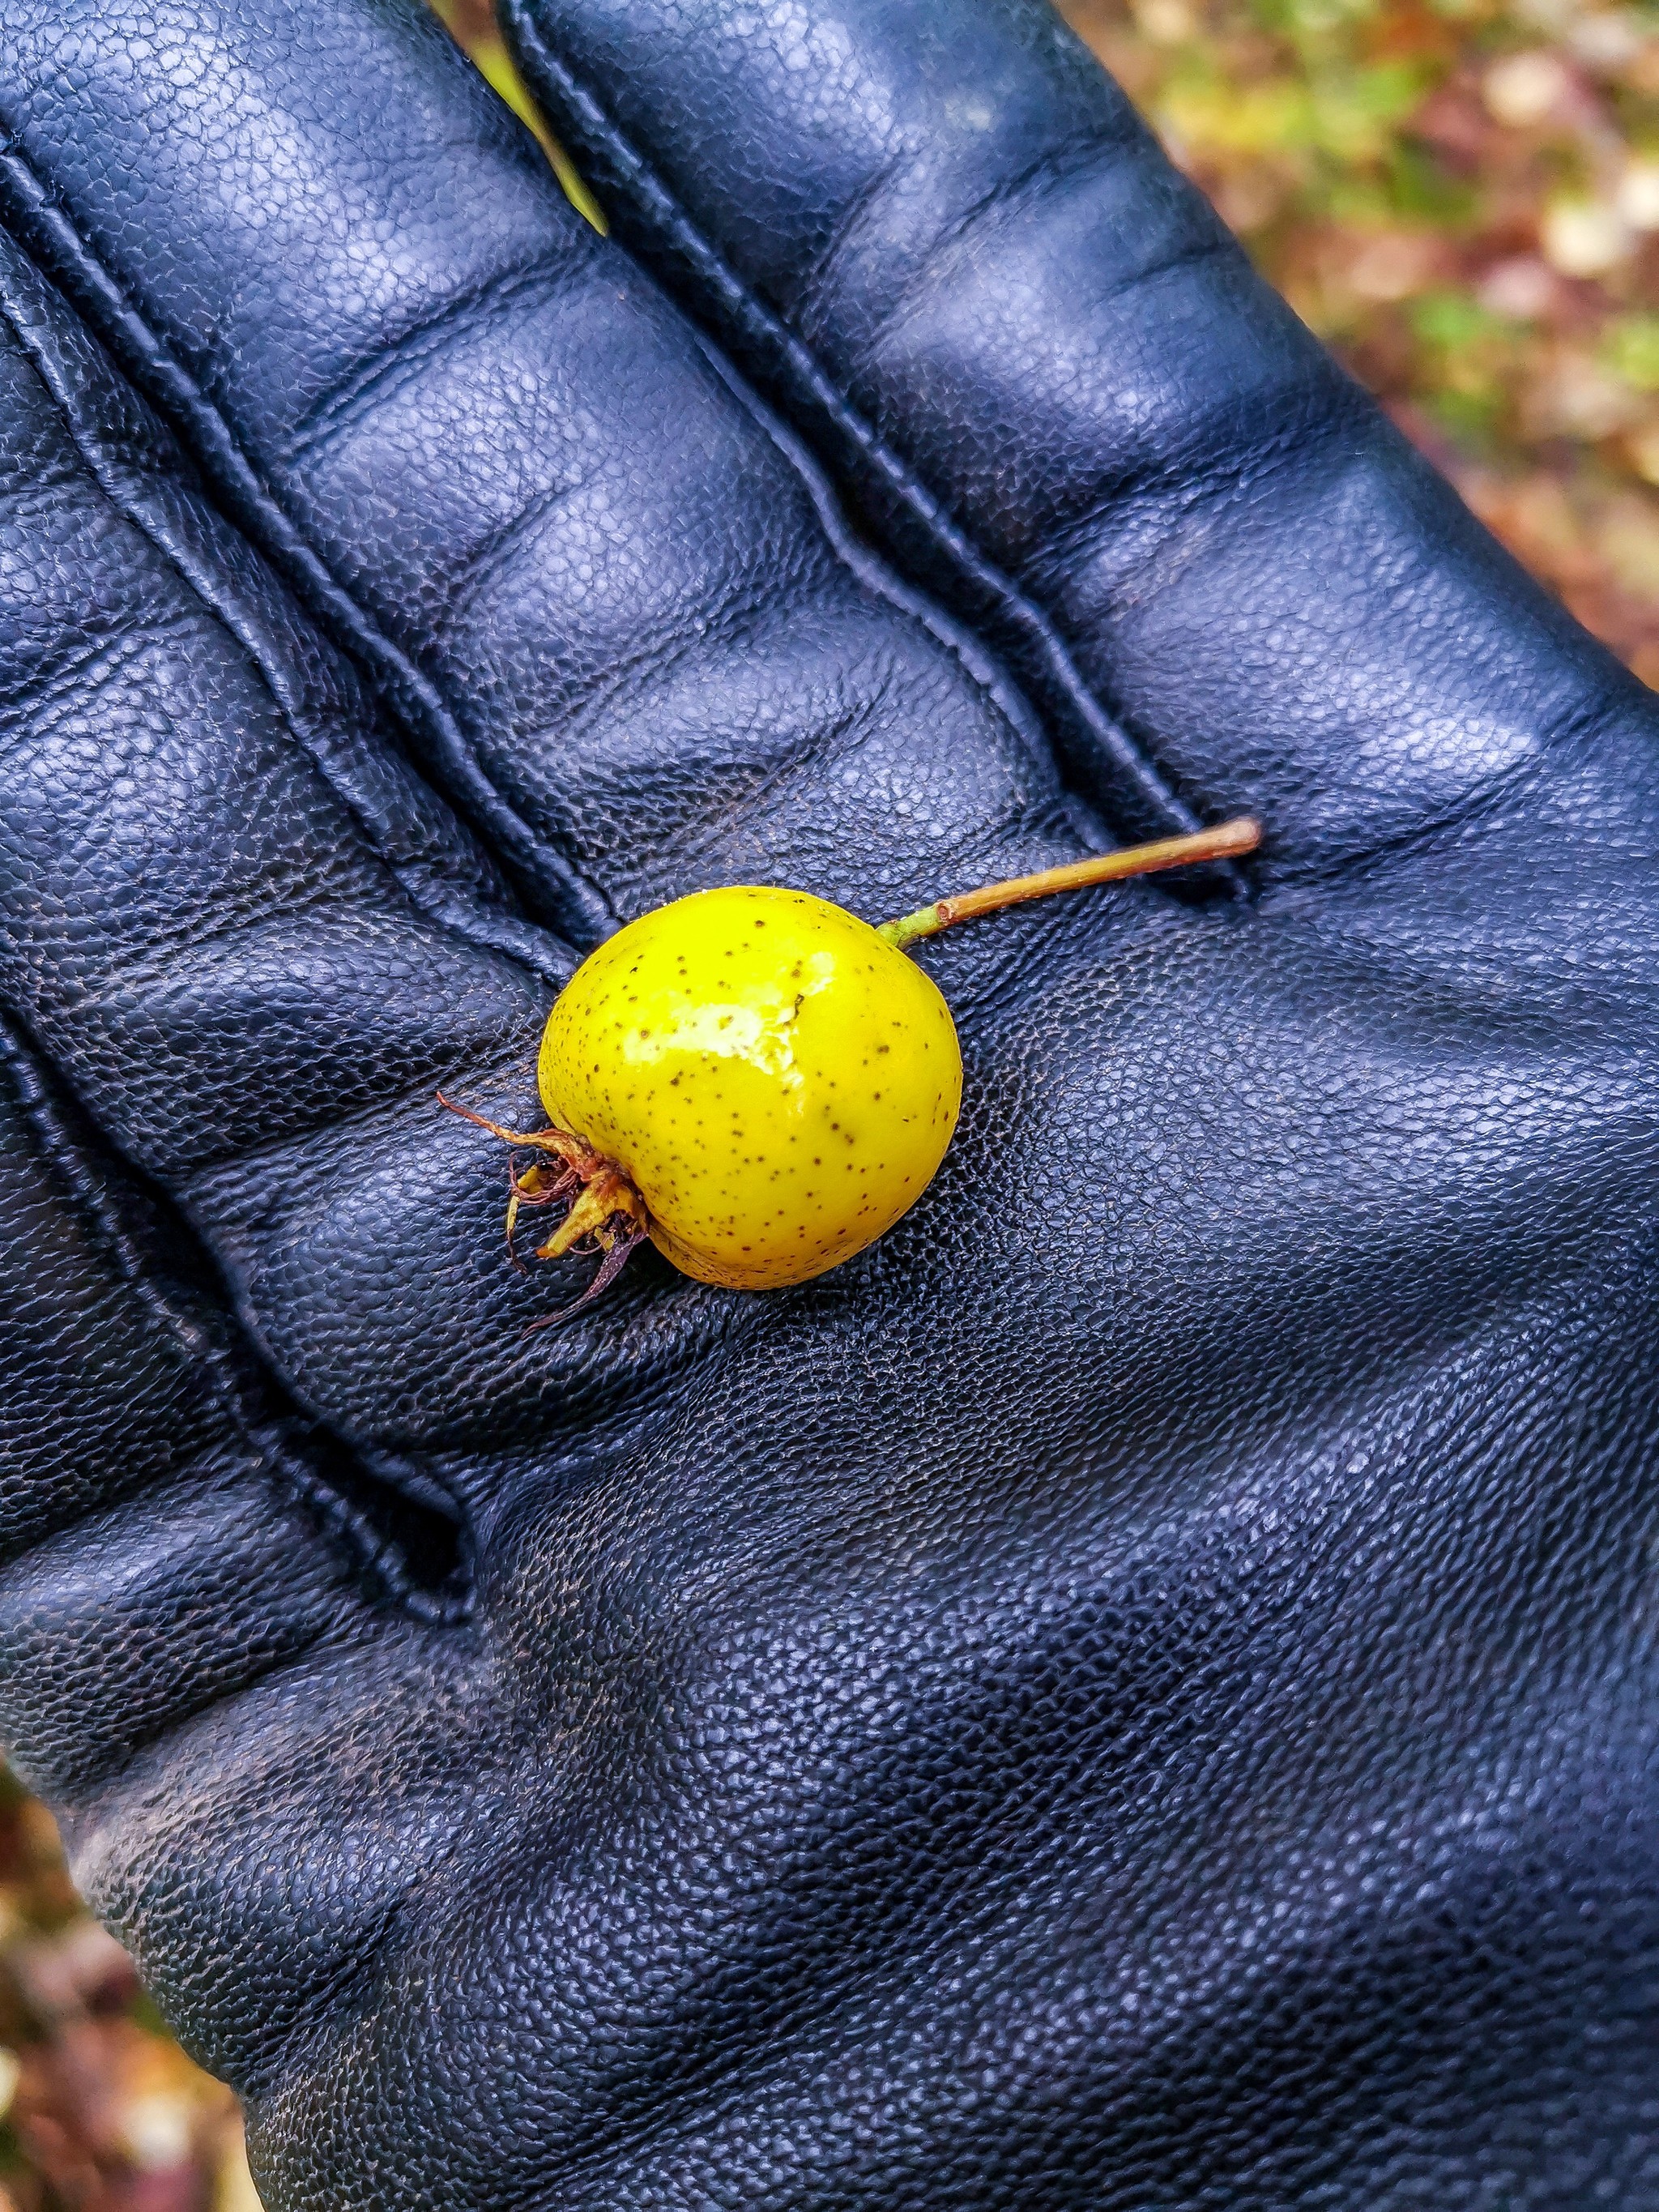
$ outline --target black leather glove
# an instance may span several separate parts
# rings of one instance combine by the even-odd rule
[[[5,1006],[0,1733],[65,1820],[77,1871],[192,2049],[248,2097],[256,2171],[274,2212],[434,2206],[578,2211],[1656,2205],[1655,1649],[1656,728],[1651,699],[1522,576],[1276,302],[1037,0],[512,0],[523,61],[656,280],[590,228],[414,0],[0,0],[0,999]],[[531,1117],[538,1025],[572,958],[623,919],[696,884],[802,884],[872,917],[1127,834],[1249,809],[1270,833],[1245,878],[1079,895],[927,947],[965,1042],[965,1120],[941,1178],[895,1233],[855,1262],[787,1294],[711,1291],[648,1255],[566,1328],[520,1334],[582,1283],[581,1261],[519,1278],[501,1248],[501,1158],[431,1097]]]

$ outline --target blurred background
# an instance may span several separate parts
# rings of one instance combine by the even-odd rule
[[[1659,13],[1562,0],[1066,0],[1064,11],[1147,115],[1176,161],[1202,186],[1268,276],[1517,555],[1648,683],[1659,689]],[[0,2212],[258,2212],[234,2100],[171,2044],[118,1946],[84,1914],[66,1877],[49,1817],[0,1771]],[[436,0],[440,12],[497,89],[533,122],[483,0]],[[586,207],[579,179],[542,134],[568,191]]]

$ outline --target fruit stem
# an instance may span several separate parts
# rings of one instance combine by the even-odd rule
[[[1052,894],[1146,874],[1173,867],[1249,854],[1261,842],[1261,826],[1253,817],[1239,817],[1206,830],[1118,850],[949,896],[879,927],[878,934],[901,951],[958,922]]]

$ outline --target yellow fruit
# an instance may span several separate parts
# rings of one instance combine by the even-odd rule
[[[550,1128],[514,1132],[439,1095],[440,1103],[516,1149],[540,1155],[525,1173],[509,1169],[508,1252],[521,1207],[563,1206],[562,1218],[536,1257],[597,1249],[602,1262],[581,1298],[532,1328],[562,1321],[603,1293],[646,1236],[684,1273],[720,1286],[760,1290],[804,1282],[838,1265],[885,1233],[927,1188],[952,1138],[961,1100],[962,1061],[951,1012],[935,986],[906,956],[908,946],[957,924],[1037,898],[1200,861],[1237,859],[1256,848],[1260,824],[1242,817],[1209,829],[1073,861],[939,900],[875,928],[832,903],[799,891],[756,886],[712,890],[683,898],[631,922],[586,959],[556,1002],[542,1036],[538,1079]]]
[[[620,1169],[643,1200],[649,1237],[686,1274],[727,1287],[760,1289],[803,1282],[839,1264],[885,1233],[927,1188],[947,1149],[959,1111],[963,1069],[954,1026],[944,998],[923,971],[860,919],[826,901],[790,890],[741,887],[696,893],[629,923],[585,960],[556,1004],[544,1030],[538,1070],[542,1100],[552,1123]]]

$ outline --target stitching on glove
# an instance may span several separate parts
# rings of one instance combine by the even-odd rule
[[[488,834],[518,874],[553,909],[558,926],[580,943],[596,942],[617,927],[618,917],[601,887],[534,830],[500,793],[435,686],[339,581],[259,473],[222,414],[172,355],[58,203],[14,137],[0,137],[0,200],[15,231],[61,282],[148,396],[181,427],[191,453],[240,526],[295,584],[312,610],[387,691],[420,753],[435,765],[444,791]]]
[[[838,495],[820,463],[795,429],[746,382],[715,338],[698,329],[694,331],[699,351],[727,391],[781,453],[805,488],[820,525],[834,551],[866,590],[920,624],[957,659],[975,687],[986,695],[1028,748],[1044,774],[1053,774],[1052,752],[1036,714],[981,639],[861,541],[847,520]],[[1089,849],[1106,850],[1112,842],[1084,799],[1068,793],[1066,820],[1080,831]]]
[[[249,1376],[257,1375],[264,1387],[276,1387],[223,1307],[191,1311],[192,1302],[167,1285],[165,1273],[140,1247],[110,1188],[112,1170],[70,1123],[41,1069],[51,1065],[27,1037],[14,1012],[0,1012],[0,1062],[40,1157],[97,1249],[178,1353],[210,1407],[276,1487],[305,1510],[322,1535],[341,1550],[369,1601],[389,1603],[428,1626],[453,1626],[466,1620],[474,1608],[473,1568],[466,1522],[458,1504],[441,1513],[429,1495],[404,1498],[384,1474],[358,1464],[338,1441],[313,1430],[296,1413],[260,1413],[250,1401]],[[369,1496],[392,1491],[407,1514],[453,1522],[456,1538],[454,1566],[427,1584],[410,1572],[407,1544],[380,1525],[384,1518],[353,1498],[313,1461],[320,1445],[331,1459],[349,1459],[354,1486]],[[178,1218],[166,1200],[151,1194],[150,1202]],[[184,1229],[197,1250],[201,1241]]]
[[[519,0],[507,0],[502,10],[526,59],[580,120],[578,130],[595,141],[648,208],[672,246],[706,283],[751,347],[783,370],[798,404],[804,401],[872,466],[967,586],[1025,644],[1049,684],[1138,801],[1139,822],[1173,833],[1200,827],[1199,818],[1084,678],[1048,614],[988,557],[911,468],[846,399],[810,349],[755,294],[699,228],[598,100],[550,52]]]
[[[282,726],[350,819],[367,847],[388,871],[416,908],[462,941],[527,967],[557,989],[567,981],[573,963],[562,945],[520,917],[467,899],[422,860],[399,860],[387,850],[380,823],[339,767],[294,712],[257,629],[230,591],[215,589],[212,577],[156,527],[143,502],[124,494],[118,467],[112,466],[78,416],[56,361],[0,282],[0,320],[12,331],[55,403],[69,440],[110,506],[150,544],[191,594],[236,641],[275,708]]]

